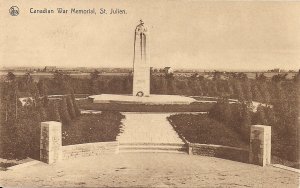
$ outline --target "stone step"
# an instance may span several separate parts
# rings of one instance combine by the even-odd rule
[[[149,149],[145,150],[141,149],[142,150],[119,150],[119,153],[170,153],[183,154],[187,154],[187,152],[185,151],[169,150],[147,150]]]
[[[183,144],[169,143],[126,143],[128,144],[123,143],[119,145],[119,152],[163,152],[182,153],[186,153],[187,151],[187,146]]]
[[[118,146],[159,146],[157,147],[162,146],[162,147],[164,146],[168,146],[173,147],[171,146],[178,147],[186,147],[186,145],[181,143],[154,143],[150,142],[152,143],[140,142],[123,142],[118,144],[120,145]]]

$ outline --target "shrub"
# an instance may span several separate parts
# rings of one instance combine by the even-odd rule
[[[61,117],[62,123],[69,125],[70,125],[71,119],[68,109],[66,99],[67,98],[63,97],[60,103],[59,110],[60,115]]]
[[[76,115],[74,106],[73,102],[71,98],[72,97],[68,95],[67,97],[66,95],[66,99],[67,107],[71,120],[72,119],[76,118]]]
[[[217,102],[217,104],[213,106],[209,112],[209,117],[210,117],[231,128],[242,136],[242,139],[246,142],[248,142],[250,138],[250,131],[251,119],[252,113],[250,112],[250,108],[247,104],[243,103],[229,104],[228,100],[222,100]]]

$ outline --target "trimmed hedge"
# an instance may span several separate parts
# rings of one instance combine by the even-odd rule
[[[156,105],[136,104],[130,104],[110,103],[108,104],[94,103],[86,101],[81,103],[80,102],[79,108],[87,110],[111,111],[130,112],[187,112],[185,111],[192,112],[203,112],[208,111],[216,104],[214,103],[202,103],[182,104],[178,104],[160,105]]]

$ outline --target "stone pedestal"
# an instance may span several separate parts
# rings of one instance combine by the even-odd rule
[[[270,126],[260,125],[252,125],[251,127],[250,140],[250,144],[249,161],[250,163],[262,166],[264,166],[271,163],[271,128]]]
[[[61,122],[49,121],[47,122],[41,122],[41,127],[40,148],[40,160],[43,162],[50,164],[55,163],[61,160],[62,158],[62,139]]]

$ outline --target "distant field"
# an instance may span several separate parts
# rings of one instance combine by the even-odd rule
[[[267,72],[263,72],[264,74],[267,78],[271,78],[275,75],[282,74],[287,74],[287,78],[286,76],[287,79],[291,79],[298,73],[277,73]],[[246,72],[245,74],[249,77],[247,78],[254,79],[255,79],[256,75],[256,72]]]

